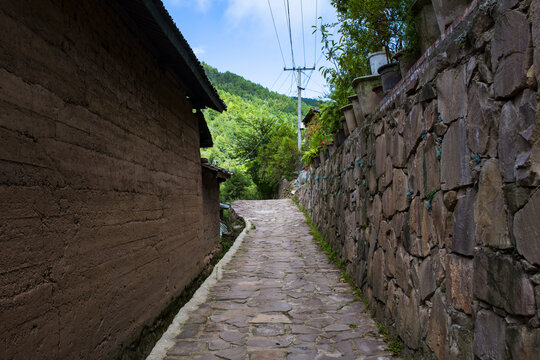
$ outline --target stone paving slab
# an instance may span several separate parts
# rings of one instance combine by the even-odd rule
[[[195,359],[259,359],[289,359],[293,360],[312,359],[391,359],[392,355],[383,341],[374,322],[368,315],[362,302],[354,300],[353,292],[349,285],[340,281],[340,273],[336,266],[330,263],[313,238],[302,214],[291,200],[275,200],[271,201],[239,201],[233,203],[234,210],[254,225],[245,236],[243,244],[223,270],[222,278],[209,292],[206,302],[191,312],[166,356],[166,360]]]

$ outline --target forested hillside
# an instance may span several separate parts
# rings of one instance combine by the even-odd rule
[[[221,114],[212,110],[205,110],[205,116],[213,137],[214,147],[204,150],[202,155],[219,166],[235,171],[235,175],[221,186],[222,200],[227,202],[236,199],[251,199],[270,198],[274,195],[278,185],[283,177],[292,179],[298,161],[296,133],[297,109],[297,99],[273,92],[262,86],[249,81],[231,72],[221,73],[216,69],[203,64],[209,78],[227,105],[228,110]],[[303,101],[301,113],[305,114],[310,107]],[[308,99],[312,105],[314,100]]]

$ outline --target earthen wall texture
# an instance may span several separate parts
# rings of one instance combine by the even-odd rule
[[[220,184],[217,177],[216,172],[203,167],[202,170],[203,205],[203,217],[204,235],[205,241],[211,242],[219,238],[220,230]]]
[[[405,353],[418,359],[537,359],[540,345],[540,119],[538,86],[540,79],[540,0],[530,1],[483,1],[439,47],[424,70],[387,109],[374,115],[355,131],[340,148],[311,175],[309,182],[298,191],[297,196],[323,234],[346,262],[348,271],[362,290],[379,320],[393,327],[405,346]]]
[[[142,328],[152,322],[165,307],[202,269],[205,257],[215,249],[218,240],[203,236],[203,207],[198,125],[182,87],[152,56],[142,34],[129,31],[128,18],[118,12],[106,1],[3,1],[0,11],[0,359],[107,359],[116,357]]]

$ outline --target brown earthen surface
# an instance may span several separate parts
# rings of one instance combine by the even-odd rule
[[[160,312],[204,267],[204,259],[218,244],[203,235],[201,173],[198,126],[184,92],[171,75],[162,70],[143,42],[144,37],[130,32],[111,4],[103,1],[26,1],[3,2],[0,11],[0,204],[0,359],[107,359],[115,357],[142,329],[156,318]]]

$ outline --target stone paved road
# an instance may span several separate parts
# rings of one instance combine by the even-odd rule
[[[166,355],[166,359],[333,359],[391,359],[391,354],[384,350],[386,346],[361,301],[354,301],[352,289],[347,284],[340,281],[340,273],[321,251],[310,234],[302,214],[290,200],[234,202],[233,206],[240,215],[250,220],[254,226],[245,237],[244,242],[229,264],[225,266],[222,279],[210,292],[207,302],[191,313],[187,322]]]

